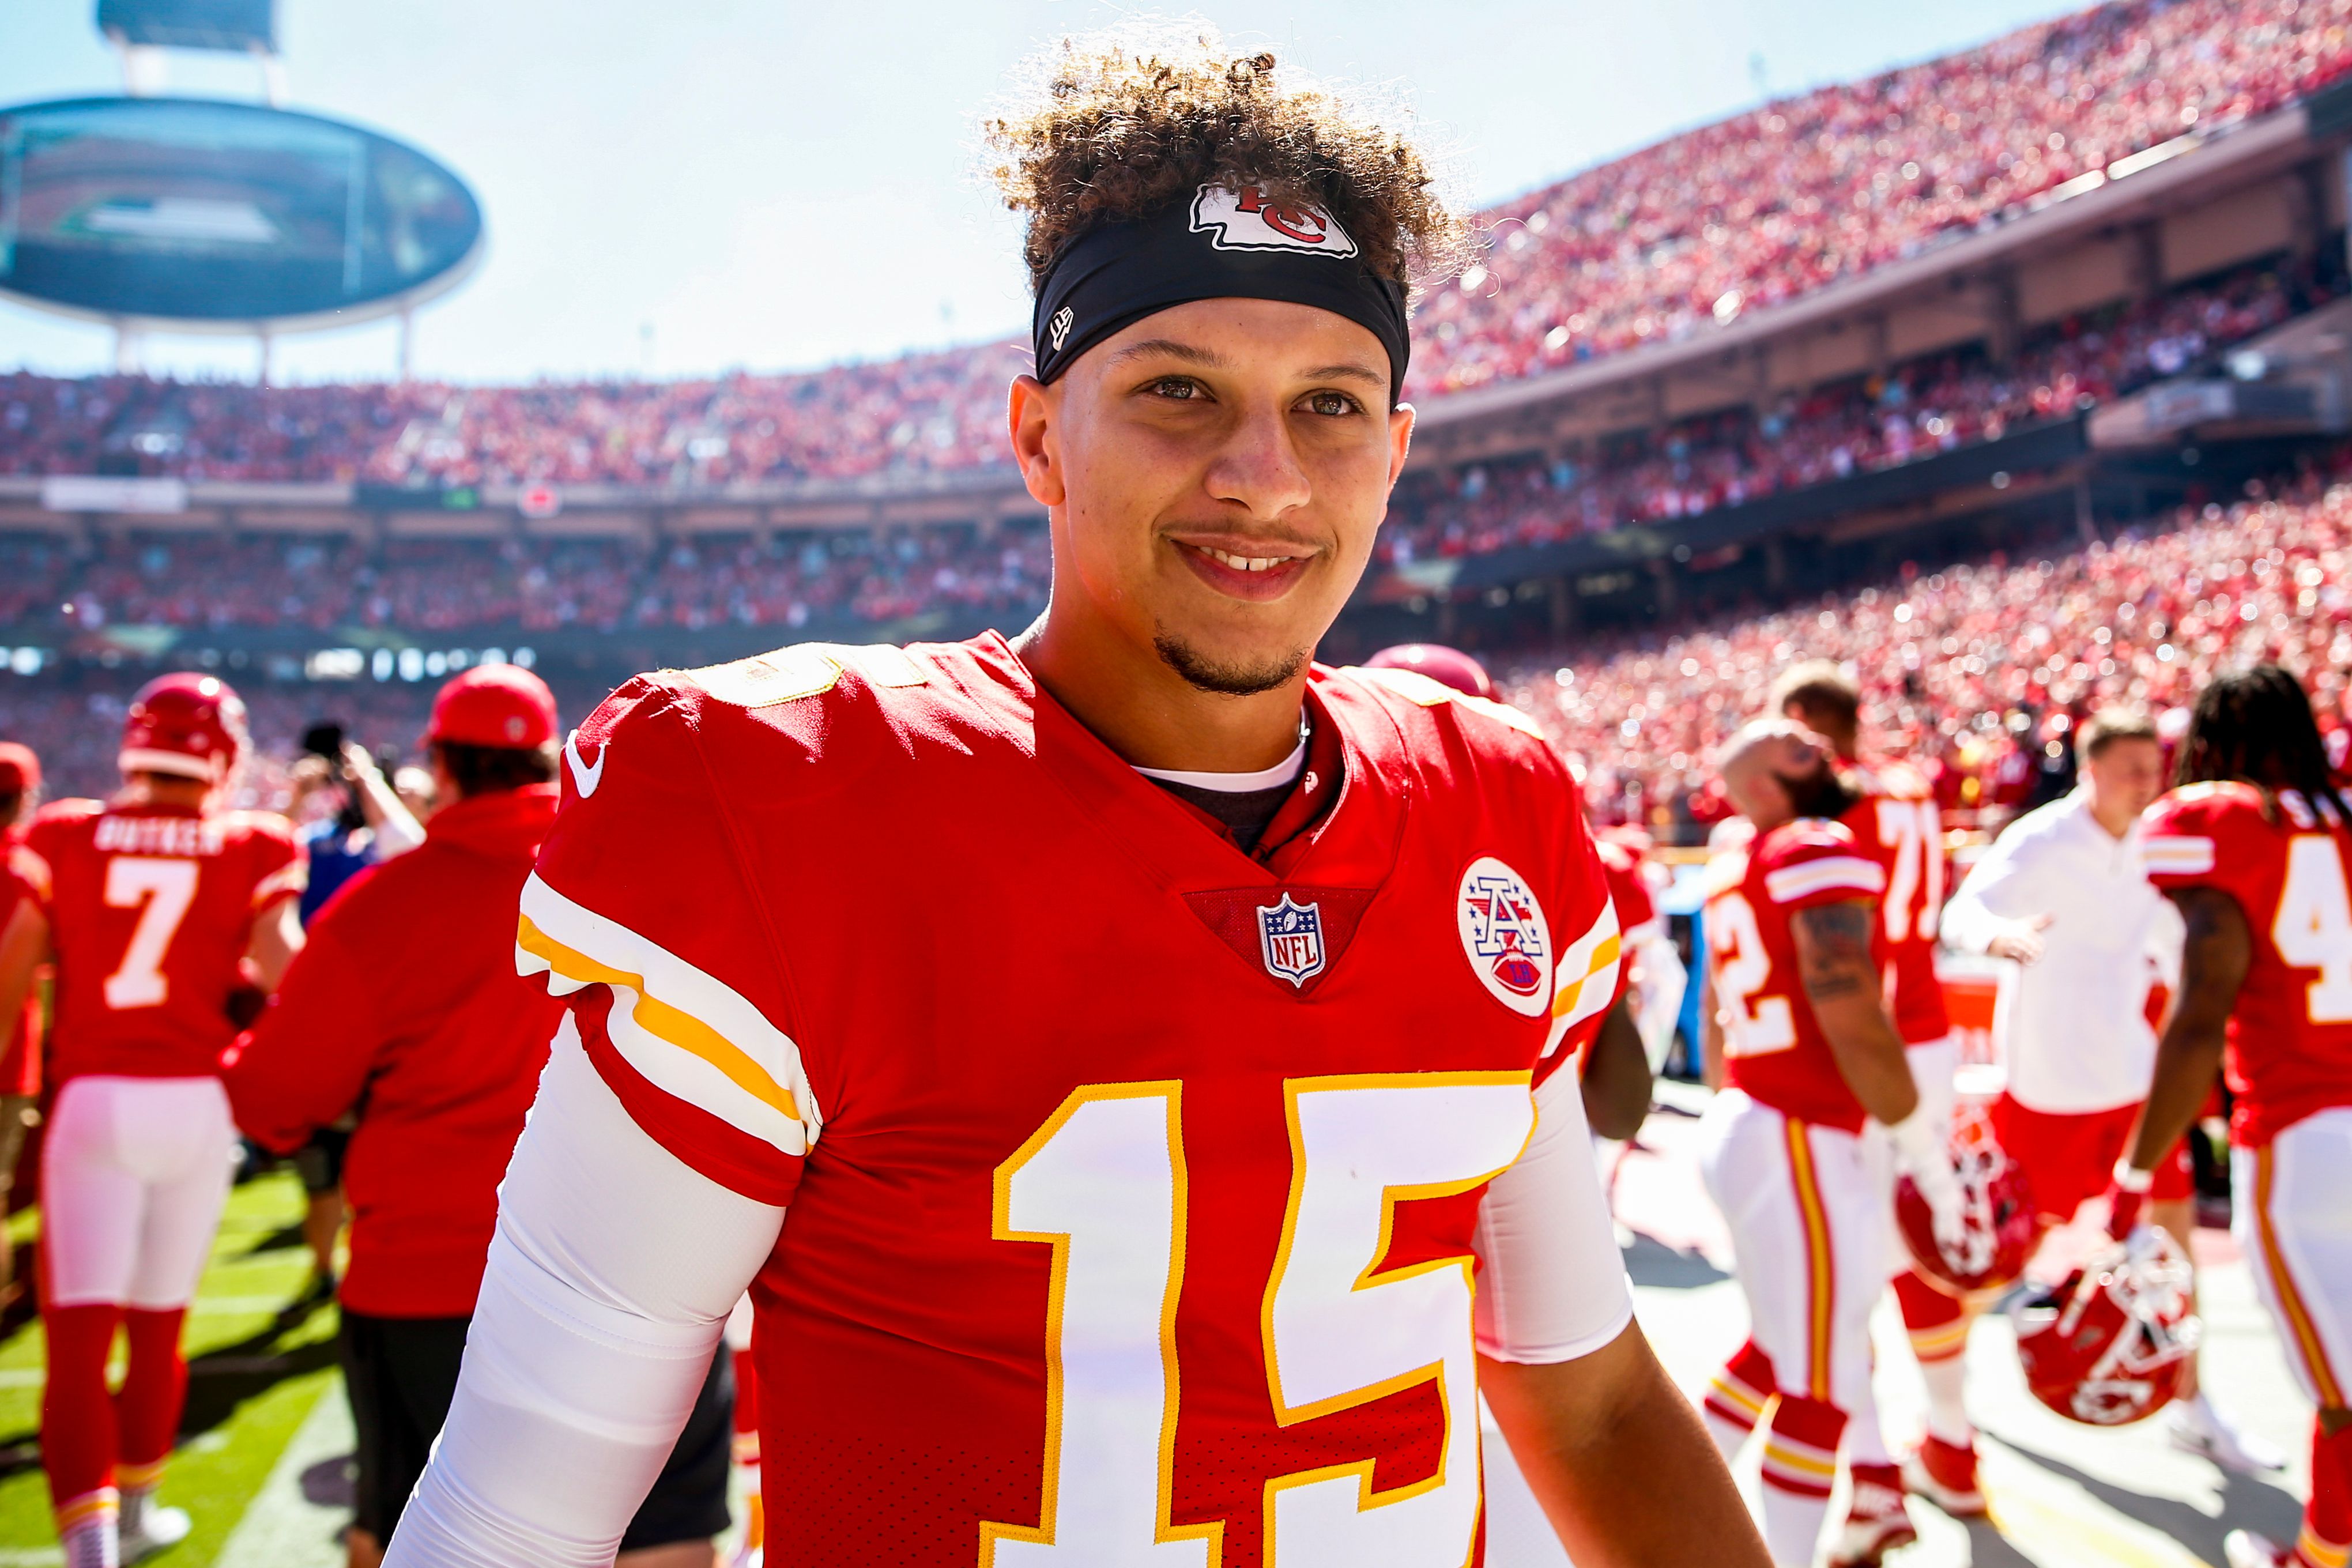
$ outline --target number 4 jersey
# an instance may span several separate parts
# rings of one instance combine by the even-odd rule
[[[1617,992],[1616,929],[1570,777],[1519,716],[1414,677],[1316,670],[1307,698],[1317,735],[1300,797],[1329,803],[1263,858],[1246,856],[1115,755],[1042,692],[1001,639],[908,648],[793,648],[692,676],[644,677],[616,693],[566,747],[566,803],[523,899],[520,961],[574,999],[570,1028],[632,1117],[679,1159],[744,1196],[788,1207],[776,1247],[753,1284],[761,1373],[771,1561],[795,1563],[1465,1563],[1481,1532],[1472,1287],[1486,1184],[1521,1155],[1537,1121],[1530,1087],[1570,1060]],[[1622,1265],[1605,1238],[1575,1260],[1612,1332],[1624,1322]]]
[[[236,1035],[227,1007],[257,917],[302,887],[305,863],[289,825],[276,816],[254,813],[202,814],[191,809],[68,799],[41,810],[26,844],[37,862],[36,890],[48,916],[58,975],[50,1065],[56,1081],[93,1074],[146,1077],[205,1076],[217,1073],[219,1054]]]
[[[2144,820],[2144,849],[2151,879],[2160,889],[2210,887],[2231,896],[2246,918],[2252,955],[2230,1022],[2227,1078],[2235,1099],[2231,1142],[2242,1147],[2261,1148],[2286,1128],[2325,1108],[2352,1105],[2352,835],[2332,811],[2291,791],[2279,791],[2272,809],[2254,787],[2231,782],[2185,786],[2160,799]]]

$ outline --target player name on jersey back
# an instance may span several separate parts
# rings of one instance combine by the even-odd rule
[[[139,816],[109,814],[97,818],[92,832],[92,848],[100,853],[120,853],[190,858],[217,857],[222,853],[226,840],[223,824],[216,819],[176,816]]]
[[[1171,1559],[1255,1568],[1289,1531],[1334,1561],[1470,1562],[1479,1513],[1471,1258],[1481,1194],[1533,1135],[1531,1085],[1570,1060],[1617,993],[1616,928],[1567,770],[1520,719],[1423,682],[1315,672],[1309,769],[1254,858],[1127,765],[1040,690],[1000,638],[905,649],[796,648],[691,677],[641,678],[583,724],[567,763],[567,800],[524,898],[520,963],[574,999],[572,1030],[638,1124],[688,1164],[787,1215],[757,1286],[762,1342],[788,1347],[792,1398],[763,1408],[762,1455],[795,1485],[771,1495],[771,1561],[971,1565],[1060,1550],[1074,1562],[1126,1561],[1174,1542]]]
[[[205,813],[187,808],[68,800],[43,808],[27,835],[26,847],[40,858],[58,971],[51,1067],[57,1080],[89,1074],[160,1077],[209,1076],[236,1032],[226,1011],[257,919],[301,889],[307,867],[289,824],[271,813]]]

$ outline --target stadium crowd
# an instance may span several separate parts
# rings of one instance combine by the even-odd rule
[[[2180,721],[2192,694],[2215,669],[2271,658],[2304,674],[2340,763],[2347,733],[2347,675],[2352,660],[2352,454],[2337,453],[2336,468],[2226,508],[2214,504],[2095,547],[2034,559],[1954,564],[1762,616],[1727,618],[1662,637],[1654,632],[1586,641],[1559,654],[1514,662],[1500,684],[1580,762],[1596,820],[1645,824],[1668,841],[1695,839],[1727,811],[1706,759],[1739,724],[1761,710],[1772,675],[1795,659],[1827,658],[1849,667],[1861,685],[1869,728],[1923,767],[1950,813],[2008,812],[2072,783],[2070,731],[2100,706],[2132,702]]]
[[[1421,302],[1409,395],[1423,399],[1684,335],[1995,222],[2037,195],[2162,142],[2263,113],[2352,69],[2352,0],[2130,0],[2019,30],[1979,49],[1780,101],[1664,142],[1489,210],[1490,255]],[[110,376],[67,382],[20,373],[0,375],[0,474],[142,472],[203,479],[333,481],[441,488],[533,482],[675,487],[971,469],[1002,462],[1002,387],[1028,365],[1024,343],[1002,342],[793,374],[485,387],[429,384],[270,387]],[[1852,444],[1824,432],[1823,454]]]
[[[2163,142],[2263,113],[2352,69],[2347,0],[2140,0],[2099,7],[2016,31],[1979,48],[1780,101],[1665,141],[1488,211],[1495,243],[1488,259],[1422,302],[1416,327],[1428,346],[1407,386],[1420,395],[1461,390],[1690,333],[1995,223],[2040,195]]]
[[[952,605],[1011,615],[1043,604],[1048,564],[1043,529],[1011,524],[992,531],[958,527],[680,539],[663,543],[583,539],[392,540],[379,551],[354,538],[142,534],[109,537],[79,570],[62,547],[20,540],[0,545],[28,563],[44,592],[11,593],[0,626],[45,624],[91,630],[124,624],[186,628],[396,628],[439,633],[483,630],[530,633],[731,624],[796,628],[832,613],[881,624]]]
[[[2074,317],[2033,334],[2010,367],[1996,366],[1978,349],[1932,356],[1780,400],[1769,407],[1723,412],[1604,439],[1588,460],[1527,458],[1407,476],[1381,543],[1384,558],[1395,563],[1469,554],[1701,513],[1871,469],[1891,468],[2124,395],[2149,383],[2200,368],[2220,353],[2325,300],[2334,289],[2312,275],[2265,265],[2245,268],[2197,286]]]

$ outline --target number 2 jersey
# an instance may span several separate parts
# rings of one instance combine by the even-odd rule
[[[2226,1076],[2235,1100],[2231,1142],[2242,1147],[2262,1147],[2287,1127],[2321,1110],[2352,1104],[2352,835],[2331,810],[2283,790],[2269,811],[2259,790],[2239,783],[2208,783],[2179,788],[2158,802],[2143,820],[2143,847],[2151,879],[2159,889],[2213,888],[2233,898],[2247,921],[2252,953],[2229,1026]]]
[[[1947,869],[1939,808],[1927,780],[1912,768],[1898,762],[1855,770],[1845,779],[1863,797],[1840,818],[1864,855],[1878,863],[1886,881],[1878,903],[1875,948],[1885,977],[1890,1016],[1906,1046],[1931,1045],[1948,1038],[1951,1026],[1936,961],[1939,919],[1945,899]]]
[[[1802,986],[1791,919],[1805,909],[1861,900],[1875,906],[1885,885],[1884,873],[1842,823],[1801,817],[1713,858],[1706,870],[1704,913],[1706,953],[1724,1037],[1725,1084],[1791,1118],[1858,1133],[1864,1123],[1865,1111],[1843,1076]]]
[[[290,825],[274,815],[68,800],[43,808],[27,835],[26,847],[37,862],[36,890],[48,916],[57,975],[49,1068],[56,1082],[91,1074],[144,1077],[206,1076],[217,1072],[219,1055],[237,1033],[227,1008],[257,917],[301,889],[306,865]]]
[[[1566,768],[1517,715],[1409,674],[1314,671],[1306,699],[1317,738],[1298,787],[1312,822],[1249,857],[1110,752],[1047,696],[993,635],[964,644],[851,649],[801,647],[690,676],[642,677],[614,695],[567,746],[564,805],[523,899],[519,962],[573,1003],[566,1026],[635,1121],[681,1161],[750,1199],[787,1206],[778,1244],[753,1284],[761,1399],[772,1563],[1141,1561],[1255,1568],[1288,1535],[1311,1560],[1463,1565],[1481,1536],[1472,1282],[1486,1184],[1517,1160],[1536,1125],[1531,1086],[1570,1061],[1618,991],[1617,929]],[[1600,1244],[1588,1268],[1596,1300],[1624,1289],[1613,1245]]]

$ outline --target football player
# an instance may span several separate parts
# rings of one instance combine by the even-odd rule
[[[1732,1235],[1736,1273],[1751,1311],[1751,1337],[1723,1369],[1704,1401],[1710,1426],[1729,1457],[1765,1424],[1763,1529],[1775,1563],[1802,1568],[1813,1562],[1850,1415],[1870,1397],[1870,1311],[1885,1287],[1888,1232],[1883,1179],[1872,1170],[1862,1133],[1874,1121],[1936,1211],[1939,1234],[1958,1220],[1958,1194],[1939,1113],[1920,1090],[1883,994],[1874,941],[1886,874],[1842,823],[1855,803],[1814,735],[1788,720],[1762,720],[1747,727],[1726,752],[1720,769],[1727,796],[1753,827],[1754,838],[1711,859],[1705,890],[1706,950],[1722,1038],[1723,1088],[1705,1113],[1703,1173]],[[1892,1458],[1852,1458],[1852,1510],[1831,1554],[1837,1563],[1872,1563],[1915,1539]]]
[[[1938,807],[1926,778],[1904,763],[1863,756],[1860,689],[1838,667],[1824,660],[1794,665],[1776,680],[1770,708],[1828,742],[1854,800],[1840,819],[1863,852],[1880,866],[1885,879],[1873,938],[1890,1006],[1931,1125],[1949,1128],[1958,1054],[1936,965],[1936,948],[1948,873]],[[1935,1439],[1936,1430],[1968,1432],[1960,1402],[1968,1322],[1955,1300],[1925,1280],[1894,1237],[1891,1154],[1874,1136],[1865,1139],[1871,1161],[1888,1194],[1889,1245],[1884,1256],[1894,1275],[1895,1293],[1927,1386],[1932,1419],[1929,1438],[1906,1467],[1914,1476],[1933,1473],[1940,1483],[1933,1500],[1964,1514],[1982,1514],[1972,1443],[1948,1444]],[[1856,1463],[1873,1469],[1891,1462],[1874,1399],[1855,1410],[1848,1441]]]
[[[180,1332],[229,1188],[236,1134],[217,1066],[235,1033],[230,999],[242,987],[273,990],[302,939],[294,909],[306,868],[289,826],[280,816],[218,808],[247,747],[244,703],[213,676],[175,673],[148,683],[128,709],[119,762],[127,787],[113,801],[62,800],[40,811],[26,838],[37,897],[22,904],[0,943],[0,1017],[22,1006],[37,966],[54,958],[57,979],[50,1068],[58,1086],[43,1148],[41,1278],[47,1356],[40,1443],[68,1568],[112,1568],[181,1539],[190,1527],[186,1513],[153,1502],[185,1394]],[[130,1360],[120,1394],[108,1396],[106,1362],[119,1327],[127,1331]]]
[[[2344,1379],[2352,1373],[2352,815],[2331,771],[2307,696],[2290,672],[2269,663],[2217,677],[2199,696],[2178,754],[2174,790],[2151,808],[2143,847],[2153,880],[2174,900],[2186,921],[2180,994],[2158,1044],[2154,1081],[2127,1153],[2114,1173],[2111,1230],[2123,1237],[2141,1216],[2159,1168],[2199,1112],[2223,1066],[2232,1095],[2233,1228],[2304,1392],[2318,1407],[2311,1442],[2311,1493],[2298,1541],[2284,1549],[2243,1530],[2225,1540],[2230,1568],[2341,1568],[2352,1550],[2352,1405]]]
[[[1035,366],[1010,393],[1011,446],[1055,546],[1051,608],[1020,637],[902,648],[808,647],[623,687],[567,743],[564,805],[521,904],[520,960],[571,1004],[511,1166],[453,1413],[388,1553],[392,1565],[604,1563],[681,1418],[730,1307],[751,1285],[771,1564],[1465,1564],[1481,1555],[1480,1394],[1580,1562],[1764,1561],[1727,1471],[1635,1328],[1569,1062],[1617,994],[1616,929],[1567,770],[1521,715],[1402,671],[1343,673],[1310,657],[1362,572],[1407,447],[1405,288],[1457,235],[1410,142],[1189,28],[1066,43],[1043,63],[1035,101],[991,122],[1003,188],[1028,221]]]
[[[2022,1171],[2042,1230],[2068,1223],[2084,1202],[2103,1191],[2147,1095],[2157,1040],[2147,1011],[2152,975],[2177,980],[2181,923],[2171,904],[2149,883],[2138,819],[2163,790],[2163,752],[2154,722],[2141,712],[2113,709],[2097,713],[2075,731],[2078,785],[2071,794],[2020,816],[1975,864],[1945,912],[1945,936],[1956,950],[2008,959],[1994,1028],[2008,1079],[1989,1118],[2001,1149]],[[2274,1469],[2284,1459],[2235,1425],[2196,1384],[2192,1357],[2167,1420],[2174,1445],[2241,1470]],[[1972,1472],[1972,1428],[1950,1412],[1931,1405],[1927,1439],[1909,1475],[1915,1489],[1955,1514],[1982,1510],[1980,1496],[1951,1497],[1938,1478]],[[2176,1145],[2156,1172],[2150,1217],[2186,1245],[2195,1222],[2195,1191],[2186,1145]]]
[[[40,1015],[37,999],[29,996],[13,1017],[0,1016],[0,1216],[7,1213],[18,1160],[34,1118],[41,1080]],[[37,757],[27,746],[0,741],[0,930],[5,931],[17,901],[32,898],[33,872],[17,875],[10,868],[39,798],[41,776]],[[13,1246],[0,1240],[0,1309],[16,1300]]]

